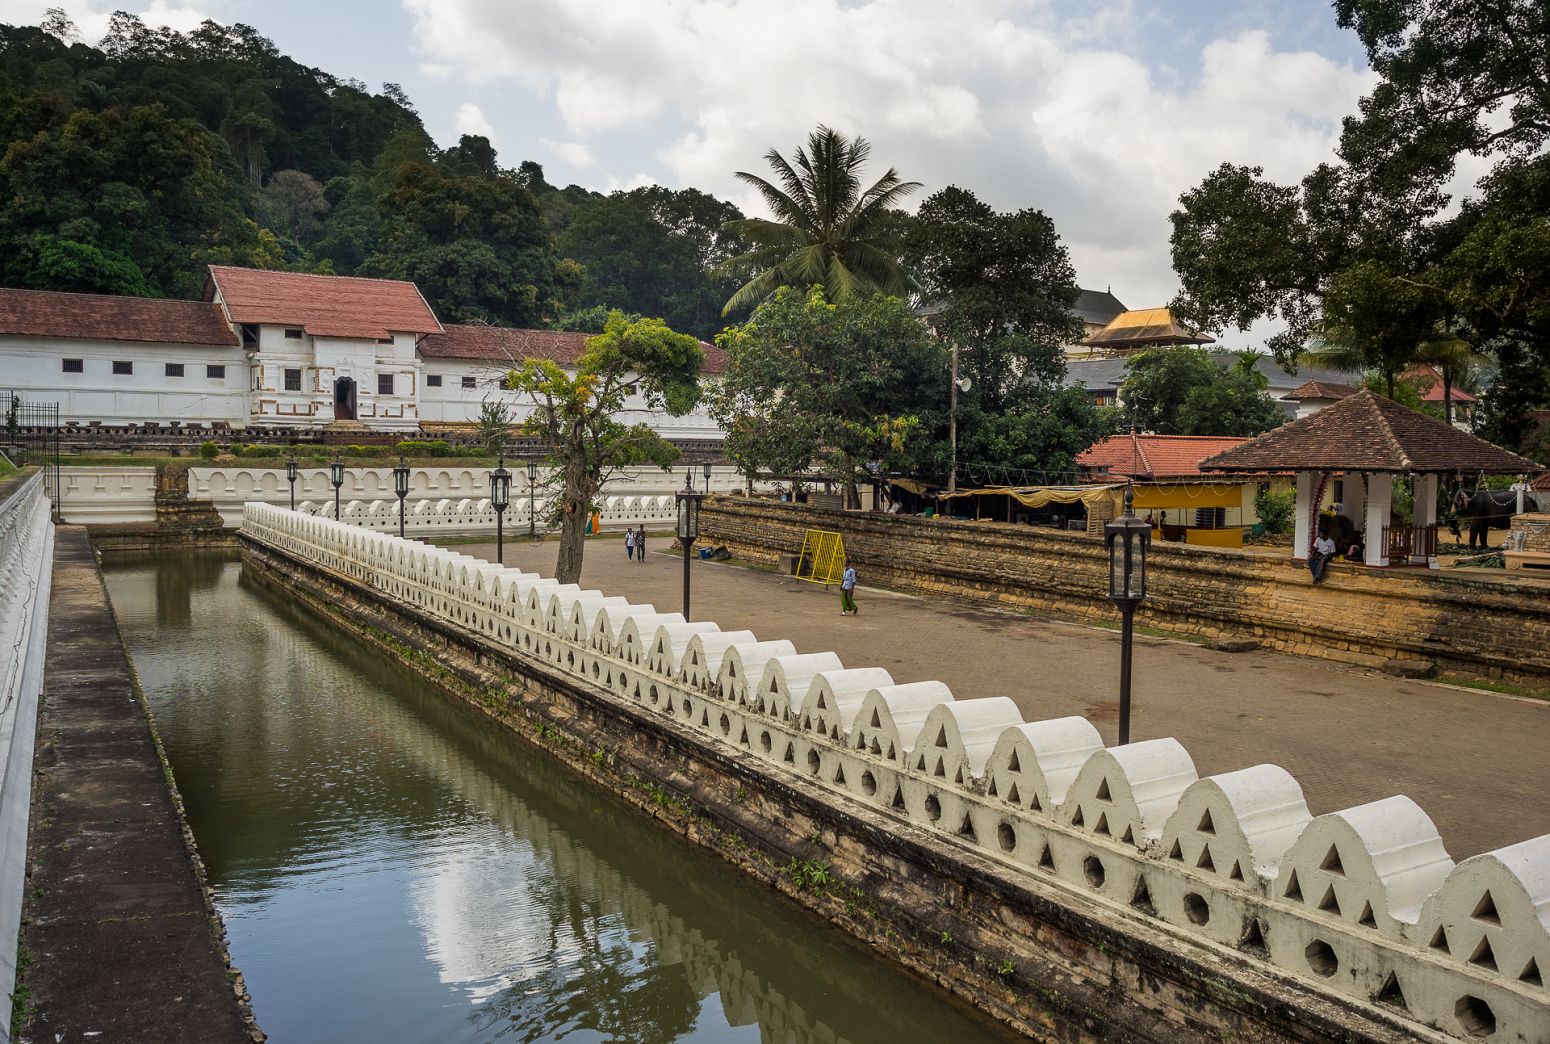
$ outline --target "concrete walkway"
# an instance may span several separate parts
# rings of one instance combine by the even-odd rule
[[[31,866],[22,939],[31,963],[23,975],[33,1016],[19,1039],[38,1042],[145,1041],[217,1044],[254,1040],[240,1009],[211,925],[114,618],[84,528],[62,525],[57,531],[42,709],[38,727],[28,856]]]
[[[1397,794],[1409,795],[1431,815],[1455,860],[1550,832],[1550,703],[1365,673],[1323,661],[1266,652],[1227,654],[1179,641],[1138,638],[1134,668],[1132,740],[1175,736],[1189,749],[1202,776],[1267,762],[1282,765],[1298,778],[1315,815]],[[762,639],[789,638],[800,652],[835,651],[847,667],[884,666],[898,682],[936,679],[947,683],[957,697],[1011,696],[1028,721],[1077,714],[1089,717],[1112,744],[1117,716],[1118,634],[1100,628],[949,604],[862,587],[858,617],[840,617],[837,591],[732,564],[693,563],[693,618],[716,620],[724,630],[748,628]],[[588,542],[582,584],[674,612],[682,606],[682,559],[666,553],[671,537],[654,535],[646,563],[627,562],[621,534]],[[506,563],[552,576],[558,543],[529,544],[524,536],[506,544]],[[494,545],[474,544],[456,548],[494,561]]]

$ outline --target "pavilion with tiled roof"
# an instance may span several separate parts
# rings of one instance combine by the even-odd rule
[[[1365,389],[1335,402],[1316,414],[1294,421],[1201,462],[1203,472],[1245,472],[1288,471],[1297,473],[1297,506],[1294,554],[1303,558],[1310,552],[1325,488],[1334,475],[1345,475],[1345,495],[1339,509],[1356,530],[1365,532],[1365,563],[1383,567],[1402,559],[1413,564],[1436,564],[1437,496],[1439,475],[1534,475],[1545,471],[1539,464]],[[1395,475],[1411,475],[1414,481],[1414,524],[1404,527],[1391,525],[1393,480]]]
[[[1190,329],[1176,321],[1167,307],[1125,311],[1117,316],[1099,332],[1080,343],[1095,350],[1118,351],[1133,351],[1147,348],[1214,343],[1213,337]]]

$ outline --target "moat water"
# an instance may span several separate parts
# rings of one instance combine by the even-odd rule
[[[625,1042],[970,1042],[1006,1040],[1003,1033],[752,880],[652,823],[267,586],[253,582],[230,556],[184,554],[107,565],[106,582],[135,667],[154,713],[259,1023],[274,1042],[620,1041]]]

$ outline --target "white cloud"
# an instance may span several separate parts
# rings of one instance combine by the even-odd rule
[[[1223,161],[1263,165],[1269,177],[1291,181],[1331,154],[1340,122],[1374,81],[1372,73],[1311,52],[1278,51],[1265,31],[1245,30],[1167,55],[1180,69],[1152,66],[1134,53],[1140,21],[1126,0],[1083,6],[1080,20],[1062,20],[1053,4],[1008,0],[697,0],[527,0],[517,20],[504,0],[402,0],[415,25],[416,44],[427,71],[478,84],[509,82],[531,94],[521,104],[548,109],[564,138],[541,145],[577,167],[591,167],[599,187],[633,183],[644,174],[669,185],[695,186],[756,210],[759,202],[732,178],[733,170],[766,171],[762,156],[772,145],[789,155],[818,122],[867,136],[874,145],[874,177],[890,164],[930,190],[960,184],[999,208],[1038,207],[1054,217],[1085,285],[1108,286],[1134,308],[1164,303],[1176,289],[1169,258],[1167,215],[1183,192]]]
[[[496,135],[493,127],[480,106],[471,102],[464,102],[457,108],[454,118],[455,130],[459,136],[468,135],[482,136],[490,140],[492,144],[496,142]]]
[[[186,32],[195,28],[207,19],[218,17],[207,8],[170,4],[163,0],[155,0],[147,5],[127,3],[75,3],[65,0],[0,0],[0,22],[15,25],[37,25],[42,21],[48,8],[63,7],[77,27],[84,43],[96,44],[107,31],[110,16],[115,11],[122,10],[137,15],[147,26],[171,28],[180,32]]]

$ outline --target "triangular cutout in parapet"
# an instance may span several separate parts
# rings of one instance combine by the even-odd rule
[[[939,758],[936,765],[935,770],[933,774],[935,777],[944,778],[946,777],[945,768],[945,758]]]
[[[1318,905],[1319,910],[1333,913],[1337,916],[1341,916],[1342,912],[1334,886],[1329,885]]]
[[[1320,869],[1332,874],[1340,876],[1345,876],[1343,865],[1337,846],[1331,845],[1324,859],[1320,864]]]
[[[933,745],[939,748],[946,748],[949,746],[945,726],[941,728],[940,727],[933,744]]]
[[[1156,916],[1156,909],[1151,897],[1149,887],[1144,876],[1139,876],[1131,901],[1132,907],[1151,916]]]
[[[783,760],[787,763],[795,764],[794,753],[794,745],[788,742],[784,753]]]
[[[892,761],[896,760],[896,751],[894,746],[891,742],[886,749],[885,760]]]
[[[1201,854],[1197,862],[1197,868],[1210,872],[1215,872],[1214,862],[1211,855],[1209,844],[1203,846]]]
[[[750,745],[750,741],[746,725],[742,728],[739,741],[741,744],[746,746]]]
[[[870,727],[875,729],[880,727],[880,715],[878,710],[875,706],[871,716]]]
[[[1183,855],[1180,841],[1176,839],[1169,852],[1168,859],[1176,861],[1183,861]]]
[[[956,785],[962,786],[964,782],[963,768],[959,767],[956,772],[954,781]]]
[[[1370,902],[1365,902],[1361,914],[1358,919],[1358,925],[1369,928],[1377,928],[1374,914]]]
[[[896,787],[895,794],[890,808],[901,811],[905,811],[906,807],[902,793],[902,787]]]
[[[970,816],[966,815],[962,825],[958,832],[959,835],[977,843],[977,835]]]
[[[1034,811],[1042,811],[1042,807],[1036,792],[1030,799],[1029,808]],[[1015,783],[1012,791],[1007,800],[1017,803],[1013,796],[1016,792]]]
[[[708,716],[708,712],[702,709],[701,723],[700,724],[702,728],[709,728],[710,724]]]
[[[1208,807],[1204,812],[1197,829],[1201,833],[1212,835],[1216,833],[1211,811]]]
[[[1430,948],[1445,953],[1451,953],[1451,951],[1445,927],[1439,927],[1428,944]]]
[[[1286,899],[1296,901],[1303,901],[1303,897],[1297,873],[1294,869],[1290,875],[1287,886],[1283,894]]]
[[[1093,833],[1104,836],[1110,836],[1111,833],[1108,824],[1106,813],[1100,813],[1100,817],[1095,826]]]
[[[1476,920],[1495,926],[1500,926],[1501,922],[1491,891],[1487,890],[1477,904],[1471,916]]]
[[[1096,795],[1097,800],[1108,801],[1112,800],[1111,794],[1107,778],[1105,777],[1101,779]]]
[[[991,797],[995,797],[999,796],[998,792],[997,783],[994,777],[992,777],[989,782],[987,790],[987,796]]]
[[[1126,844],[1134,844],[1134,834],[1132,826],[1127,825],[1121,839],[1121,841]]]
[[[1040,858],[1038,864],[1038,868],[1053,871],[1055,867],[1051,849],[1047,841],[1043,846]]]
[[[1524,969],[1517,979],[1527,984],[1542,987],[1544,986],[1544,981],[1536,959],[1531,957]]]
[[[1234,881],[1243,882],[1245,878],[1239,861],[1234,861],[1229,874],[1229,879]]]
[[[1084,825],[1084,818],[1082,810],[1079,805],[1074,812],[1071,822],[1073,826],[1079,827]]]
[[[1469,959],[1469,963],[1494,971],[1499,969],[1488,937],[1483,937]]]
[[[842,765],[837,765],[833,781],[837,785],[846,785],[846,780]]]
[[[1398,980],[1394,972],[1390,972],[1376,997],[1377,1002],[1391,1005],[1403,1009],[1408,1009],[1408,1004]]]
[[[1011,752],[1007,767],[1008,771],[1013,772],[1021,772],[1019,756],[1015,747]]]
[[[1246,924],[1244,933],[1239,945],[1241,950],[1263,957],[1268,957],[1268,948],[1265,941],[1264,931],[1259,920],[1251,917]]]

